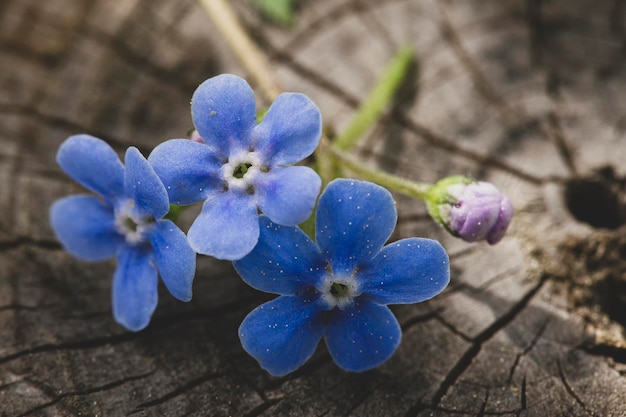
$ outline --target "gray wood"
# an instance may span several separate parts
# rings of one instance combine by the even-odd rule
[[[229,264],[200,257],[192,302],[180,304],[164,291],[150,327],[139,333],[126,332],[112,320],[109,297],[113,262],[90,264],[77,261],[61,249],[48,226],[47,209],[56,198],[81,191],[54,163],[55,150],[68,135],[85,132],[107,139],[120,153],[131,144],[147,153],[163,139],[181,136],[191,125],[188,104],[193,89],[204,79],[224,71],[247,75],[194,1],[81,0],[3,0],[0,9],[0,416],[451,416],[462,415],[547,416],[626,416],[625,258],[624,228],[600,229],[576,220],[563,200],[567,188],[577,209],[592,201],[591,222],[614,217],[623,222],[623,199],[602,210],[600,188],[623,194],[626,153],[626,7],[618,0],[541,1],[325,0],[302,3],[297,25],[290,31],[266,25],[245,1],[234,2],[242,20],[270,57],[279,82],[286,90],[306,93],[320,105],[327,127],[340,131],[399,45],[409,44],[419,57],[415,70],[389,114],[356,149],[362,161],[411,178],[427,181],[458,173],[492,181],[512,197],[517,212],[509,234],[499,245],[467,244],[448,237],[426,218],[423,204],[397,195],[400,223],[395,237],[426,236],[440,239],[452,255],[452,283],[443,295],[428,303],[394,308],[405,332],[397,355],[378,369],[360,374],[345,373],[335,366],[322,345],[305,367],[283,378],[269,377],[239,346],[236,329],[248,310],[272,297],[249,289],[237,278]],[[613,166],[614,176],[591,175],[601,166]],[[581,187],[583,178],[594,178],[594,188]]]

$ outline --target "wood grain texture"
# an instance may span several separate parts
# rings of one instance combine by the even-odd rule
[[[605,212],[593,206],[592,216],[605,217],[623,209],[626,150],[626,8],[619,0],[514,0],[510,1],[448,0],[323,0],[302,3],[297,25],[289,30],[268,26],[245,0],[233,2],[244,24],[270,58],[283,89],[306,93],[320,106],[328,129],[342,129],[399,45],[411,45],[419,60],[395,104],[356,150],[364,162],[410,178],[431,182],[445,175],[462,174],[493,182],[512,197],[517,213],[508,235],[498,246],[472,245],[449,238],[425,216],[424,204],[396,195],[400,219],[395,237],[424,236],[440,239],[451,255],[452,283],[443,295],[427,303],[393,308],[405,332],[397,355],[377,369],[357,375],[338,370],[322,345],[305,367],[281,379],[268,376],[240,347],[236,329],[249,310],[272,297],[249,289],[236,276],[229,264],[200,257],[191,303],[178,303],[164,289],[152,323],[145,331],[130,334],[113,322],[109,296],[114,263],[81,263],[62,250],[48,226],[48,208],[55,199],[81,190],[54,163],[55,150],[68,135],[84,132],[104,138],[119,152],[133,144],[145,154],[164,139],[183,136],[191,126],[188,102],[195,87],[206,78],[225,71],[247,76],[194,1],[86,0],[4,0],[0,10],[0,416],[449,416],[626,416],[626,351],[623,295],[626,266],[624,227],[599,230],[573,218],[564,199],[565,191],[588,177],[598,186],[575,198],[574,206],[602,198],[593,192],[604,183],[618,201]],[[606,165],[613,173],[592,174]]]

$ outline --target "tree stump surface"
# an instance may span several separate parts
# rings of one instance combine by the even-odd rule
[[[239,17],[269,57],[282,88],[307,94],[321,107],[327,129],[341,131],[399,46],[410,45],[418,60],[393,107],[355,150],[363,162],[412,179],[431,182],[447,175],[463,174],[493,182],[513,199],[516,213],[508,235],[499,245],[469,244],[450,238],[427,218],[424,204],[396,194],[400,221],[393,239],[418,235],[440,240],[451,254],[452,279],[448,290],[430,302],[393,308],[405,332],[397,354],[377,369],[356,375],[336,368],[322,343],[308,364],[282,379],[269,376],[240,346],[236,330],[247,313],[272,296],[253,291],[238,279],[229,263],[199,257],[192,302],[179,303],[161,288],[159,306],[148,329],[137,333],[127,332],[112,319],[110,294],[114,262],[86,263],[73,259],[57,242],[48,223],[48,208],[56,198],[83,191],[55,165],[56,149],[69,134],[89,133],[107,140],[120,154],[131,144],[146,154],[162,140],[182,136],[191,126],[189,99],[197,84],[223,71],[248,76],[195,1],[138,0],[4,0],[0,5],[0,372],[0,416],[8,416],[472,416],[626,416],[626,238],[625,232],[626,124],[626,5],[616,0],[545,1],[323,0],[302,3],[296,26],[288,30],[265,23],[247,1],[234,1]]]

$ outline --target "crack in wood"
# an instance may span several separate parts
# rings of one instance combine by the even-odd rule
[[[59,351],[92,349],[104,346],[119,344],[137,338],[137,333],[124,333],[118,335],[84,340],[58,344],[45,344],[22,350],[0,357],[0,364],[8,363],[26,356],[44,353],[49,353]]]
[[[6,390],[8,388],[21,383],[27,380],[26,377],[22,376],[19,378],[3,384],[0,384],[0,392],[2,392]]]
[[[479,410],[476,416],[477,417],[484,417],[485,415],[486,408],[489,398],[489,389],[487,389],[483,401]]]
[[[441,324],[448,329],[454,334],[458,336],[464,340],[468,342],[472,342],[473,341],[472,337],[464,333],[460,330],[456,328],[453,324],[446,320],[445,318],[438,314],[435,319]]]
[[[454,54],[471,77],[474,86],[480,95],[489,103],[494,106],[504,120],[510,124],[516,124],[520,123],[520,119],[518,115],[519,109],[516,109],[501,96],[491,84],[483,73],[478,64],[463,45],[456,31],[453,27],[449,19],[445,10],[445,2],[437,2],[441,17],[440,23],[442,36],[448,43]]]
[[[505,327],[516,318],[519,313],[523,311],[533,298],[541,289],[548,280],[549,276],[545,275],[540,278],[539,282],[524,295],[516,304],[473,339],[473,344],[467,349],[448,373],[433,396],[432,402],[429,408],[437,408],[449,390],[471,364],[482,348],[482,345],[490,339],[499,331]],[[413,409],[413,414],[407,414],[406,417],[413,417],[418,415],[423,409],[417,407]]]
[[[527,115],[519,108],[507,102],[490,83],[477,62],[464,47],[459,36],[448,18],[444,8],[444,3],[438,3],[442,18],[442,35],[448,42],[456,56],[471,76],[476,89],[482,97],[496,108],[507,123],[518,126],[522,124],[524,119],[528,119]],[[559,155],[572,176],[578,176],[572,151],[565,136],[557,113],[553,110],[547,113],[548,127],[540,126],[540,132],[553,142]],[[541,0],[527,0],[529,19],[541,25]],[[552,91],[548,89],[549,96],[554,99],[559,97],[558,90]],[[547,80],[552,79],[548,76]]]
[[[342,19],[355,15],[363,15],[376,9],[390,4],[406,2],[408,0],[393,0],[366,2],[359,0],[348,0],[339,4],[321,16],[309,23],[309,25],[293,35],[283,48],[284,51],[302,49],[313,39],[315,34],[320,33],[326,28],[338,24]],[[245,22],[250,26],[254,22]]]
[[[479,251],[479,246],[473,245],[469,245],[465,247],[454,252],[449,253],[450,262],[451,261],[457,261],[471,255],[477,253],[475,252]]]
[[[543,0],[526,0],[526,22],[530,38],[529,47],[529,53],[532,62],[536,65],[541,65],[543,62],[542,50],[545,43],[545,35],[544,24],[542,16],[542,6]]]
[[[40,111],[36,107],[29,105],[10,105],[0,104],[0,114],[6,114],[15,115],[23,117],[30,118],[42,123],[43,125],[68,131],[74,133],[79,132],[88,133],[104,140],[112,147],[119,152],[128,147],[127,142],[114,137],[108,133],[95,131],[89,127],[81,124],[75,121],[58,116],[46,114]]]
[[[563,370],[561,362],[558,357],[556,361],[560,379],[569,395],[575,400],[578,405],[582,407],[589,416],[595,416],[595,413],[591,410],[589,408],[576,393],[569,383]]]
[[[405,333],[413,327],[413,326],[438,318],[438,313],[444,308],[440,308],[429,312],[425,314],[413,316],[401,323],[401,328],[403,333]]]
[[[484,398],[478,413],[482,410],[481,414],[477,414],[477,412],[473,410],[467,410],[455,408],[449,408],[440,406],[434,407],[427,407],[426,410],[438,411],[454,415],[463,415],[475,417],[482,416],[509,416],[514,415],[519,416],[521,412],[525,411],[527,410],[513,409],[508,409],[497,411],[489,411],[485,408],[483,411],[482,407],[488,404]]]
[[[323,350],[322,353],[316,354],[311,358],[302,366],[291,373],[282,377],[274,378],[270,382],[265,388],[265,391],[278,388],[287,382],[296,380],[310,375],[313,371],[321,369],[324,366],[329,365],[333,362],[331,357],[327,350]]]
[[[506,172],[534,185],[541,185],[547,182],[562,180],[558,178],[542,178],[520,168],[515,167],[492,155],[484,155],[478,152],[459,146],[454,140],[439,135],[411,119],[405,114],[396,111],[392,116],[388,115],[383,117],[393,117],[394,122],[410,131],[432,146],[449,152],[479,164]],[[361,101],[319,73],[298,63],[290,54],[285,53],[278,49],[259,31],[254,31],[253,36],[274,56],[276,60],[289,66],[292,70],[322,89],[332,94],[338,99],[355,109],[359,107]]]
[[[241,417],[258,417],[260,416],[273,407],[282,401],[282,398],[277,398],[275,399],[271,399],[267,400],[262,404],[254,408],[250,411]]]
[[[0,251],[8,251],[22,248],[23,247],[31,247],[48,250],[65,250],[62,246],[58,241],[54,240],[35,239],[27,237],[21,237],[11,240],[4,240],[0,241]]]
[[[536,345],[542,336],[546,329],[550,321],[550,318],[546,318],[535,335],[531,341],[522,351],[517,354],[511,367],[507,381],[509,385],[511,384],[517,367],[521,359],[525,356],[529,354]],[[524,388],[526,379],[524,374],[523,380]]]
[[[36,48],[28,42],[31,37],[33,27],[45,24],[46,29],[67,30],[67,26],[56,24],[60,17],[44,10],[43,8],[32,7],[26,9],[25,13],[21,16],[25,24],[19,26],[7,37],[0,37],[0,50],[37,64],[48,69],[56,67],[61,63],[71,48],[64,48],[51,51],[46,51]],[[85,12],[89,9],[91,2],[86,3]],[[11,1],[5,1],[1,3],[6,6]],[[0,12],[0,17],[3,16]]]
[[[137,405],[134,410],[126,415],[129,416],[144,412],[146,410],[153,407],[164,404],[170,400],[179,396],[194,388],[212,380],[224,377],[226,374],[222,372],[216,373],[209,373],[193,379],[156,399]]]
[[[21,19],[27,24],[14,31],[8,39],[0,39],[0,47],[6,51],[37,63],[48,71],[54,68],[61,66],[73,50],[72,46],[80,41],[86,18],[73,20],[68,26],[67,14],[71,8],[56,8],[53,13],[47,8],[37,6],[33,4],[29,8],[27,5]],[[33,27],[39,27],[44,26],[47,30],[53,29],[59,31],[63,31],[65,36],[64,43],[67,47],[57,48],[53,51],[42,51],[29,45],[29,39],[32,43]],[[79,13],[86,17],[94,6],[96,2],[84,2]],[[9,4],[9,0],[2,3]]]
[[[85,35],[102,45],[109,46],[108,50],[115,52],[118,57],[124,62],[134,68],[140,69],[142,73],[152,77],[166,85],[175,87],[183,95],[188,96],[200,83],[196,80],[186,80],[181,78],[179,72],[164,68],[159,66],[127,45],[123,40],[116,37],[112,37],[105,33],[93,27],[86,27]]]
[[[89,388],[79,391],[65,392],[58,394],[50,401],[34,407],[14,417],[24,417],[38,413],[61,402],[65,399],[70,397],[83,396],[110,390],[126,384],[130,382],[143,379],[155,373],[155,369],[145,373],[127,377],[120,380],[111,382],[103,385]]]
[[[447,298],[459,292],[463,292],[478,299],[476,296],[483,294],[491,287],[496,284],[505,280],[510,277],[515,273],[523,269],[519,267],[512,267],[485,280],[482,284],[477,287],[473,286],[466,282],[456,283],[458,282],[453,281],[449,284],[445,292],[439,295],[439,299]]]
[[[418,135],[432,146],[445,150],[474,162],[485,167],[489,167],[503,171],[513,175],[524,181],[534,185],[542,185],[548,182],[563,180],[559,178],[548,177],[546,178],[537,176],[527,171],[509,164],[498,158],[491,155],[485,155],[457,145],[453,140],[444,137],[433,132],[427,128],[409,119],[407,115],[403,114],[397,116],[397,122]]]
[[[377,14],[371,13],[365,13],[370,6],[373,10],[375,6],[382,4],[387,5],[388,2],[373,1],[357,0],[354,12],[358,18],[362,21],[365,27],[372,31],[377,33],[379,40],[380,38],[389,50],[394,51],[398,49],[397,46],[388,30],[382,22],[378,19]]]
[[[9,311],[21,310],[28,311],[38,311],[39,307],[40,306],[28,306],[16,304],[10,304],[8,305],[0,306],[0,312]]]
[[[126,332],[115,335],[78,341],[55,344],[45,344],[29,348],[0,357],[0,364],[11,362],[30,355],[34,355],[59,351],[94,349],[109,345],[116,345],[150,336],[171,327],[176,327],[180,322],[198,319],[200,320],[217,315],[224,315],[241,309],[241,306],[248,303],[249,299],[241,299],[234,302],[215,306],[209,309],[196,310],[153,320],[151,326],[143,332],[139,333]]]
[[[569,144],[561,125],[560,119],[556,111],[552,110],[547,114],[548,128],[551,132],[547,136],[552,139],[555,146],[561,159],[570,173],[574,177],[578,177],[579,175],[575,162],[573,149]]]
[[[465,288],[470,292],[477,294],[482,294],[490,288],[500,282],[514,275],[518,272],[521,272],[523,268],[517,266],[508,269],[491,277],[487,279],[477,287],[470,285],[466,285]]]
[[[518,414],[518,417],[523,411],[527,410],[527,382],[526,375],[524,375],[522,381],[520,392],[520,410]]]
[[[490,411],[486,410],[488,395],[481,402],[481,406],[478,412],[474,410],[468,410],[457,408],[449,408],[440,406],[434,407],[427,407],[425,410],[437,411],[449,414],[456,415],[462,415],[475,417],[482,416],[511,416],[511,415],[519,412],[521,410],[515,409],[509,409],[498,411]],[[488,388],[485,392],[489,393]],[[485,409],[482,409],[484,405]]]
[[[149,334],[156,333],[171,327],[176,327],[179,323],[197,320],[201,320],[211,319],[237,312],[245,311],[251,303],[255,302],[258,298],[254,295],[240,298],[232,301],[214,305],[209,308],[200,308],[163,317],[158,317],[152,320],[150,327],[143,332]]]

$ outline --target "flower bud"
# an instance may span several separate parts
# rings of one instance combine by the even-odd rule
[[[513,208],[510,199],[502,194],[492,183],[477,181],[460,176],[446,178],[438,182],[428,191],[427,208],[432,218],[453,235],[469,242],[485,240],[490,244],[495,244],[503,238],[513,215]]]
[[[194,142],[203,143],[204,143],[204,141],[200,135],[197,130],[194,129],[189,135],[189,139]]]

